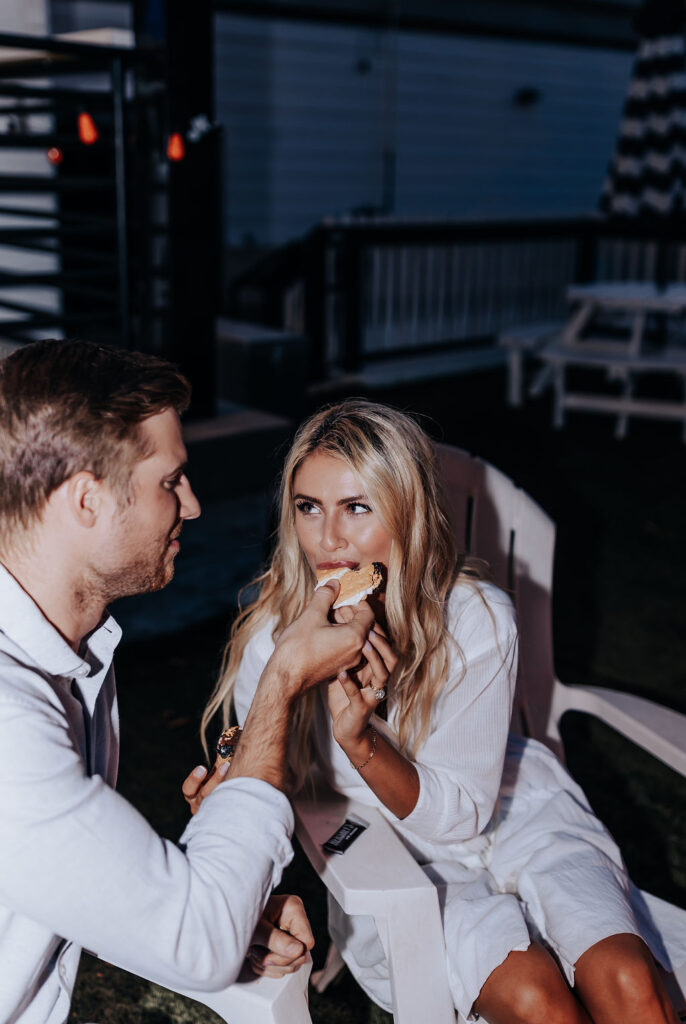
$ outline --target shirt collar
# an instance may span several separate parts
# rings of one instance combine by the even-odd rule
[[[80,653],[76,653],[43,614],[38,606],[6,568],[0,564],[0,630],[27,654],[41,669],[53,676],[71,676],[83,679],[91,675],[100,675],[103,667],[111,662],[114,650],[121,637],[121,629],[112,616],[106,614],[96,629],[85,639],[80,648]]]

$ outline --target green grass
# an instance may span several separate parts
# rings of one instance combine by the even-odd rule
[[[631,423],[627,440],[615,442],[610,419],[576,416],[562,433],[552,432],[547,399],[515,412],[503,408],[504,380],[499,372],[456,378],[373,396],[427,415],[427,427],[437,437],[473,451],[497,465],[528,490],[558,523],[554,621],[556,664],[562,680],[620,687],[686,711],[686,546],[684,542],[686,451],[675,424]],[[123,646],[117,661],[122,722],[122,764],[119,788],[165,836],[177,838],[187,818],[179,784],[200,758],[197,730],[200,712],[213,681],[228,624],[215,620],[161,640]],[[686,782],[599,724],[578,716],[568,716],[564,729],[570,768],[621,845],[635,882],[655,893],[686,907]],[[204,1024],[218,1018],[189,1001],[85,957],[75,992],[72,1020],[109,1024]],[[347,975],[335,987],[311,1002],[314,1024],[385,1024],[391,1019],[371,1005]],[[285,876],[282,889],[303,894],[316,932],[315,964],[325,957],[327,943],[322,886],[299,854]]]

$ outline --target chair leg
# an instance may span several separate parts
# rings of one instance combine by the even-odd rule
[[[561,429],[564,425],[565,395],[565,371],[564,366],[556,363],[554,377],[554,403],[553,424],[556,429]]]
[[[512,407],[521,407],[522,403],[522,382],[523,360],[521,351],[511,348],[508,355],[508,392],[507,397],[508,405]]]
[[[345,967],[345,964],[341,955],[335,944],[331,943],[328,950],[324,966],[318,971],[312,972],[310,982],[313,988],[320,994],[324,992],[330,983],[335,980]]]

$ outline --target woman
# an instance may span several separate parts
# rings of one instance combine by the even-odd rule
[[[449,980],[455,1004],[464,1017],[499,1023],[678,1022],[661,985],[654,959],[663,950],[658,932],[641,935],[629,901],[634,893],[614,842],[593,815],[582,793],[543,745],[508,735],[516,672],[516,627],[510,598],[489,582],[479,562],[457,559],[442,499],[431,442],[412,419],[387,407],[353,399],[316,414],[302,426],[287,458],[282,479],[278,542],[269,569],[258,579],[259,597],[236,619],[222,675],[204,715],[204,728],[220,708],[226,723],[232,698],[242,724],[275,638],[301,611],[311,596],[318,570],[380,562],[387,568],[385,592],[370,597],[377,621],[365,648],[366,665],[319,687],[299,708],[290,757],[295,790],[303,784],[311,764],[317,761],[340,792],[380,807],[428,875],[445,893],[444,918]],[[383,952],[371,918],[344,918],[334,905],[330,926],[333,938],[358,981],[377,1002],[389,1009],[390,993]],[[686,959],[686,937],[675,952],[676,963]],[[387,722],[377,714],[388,692]]]

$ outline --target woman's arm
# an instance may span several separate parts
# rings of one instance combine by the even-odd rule
[[[363,651],[367,658],[369,670],[366,675],[367,685],[360,686],[347,672],[341,672],[337,679],[328,685],[328,700],[333,722],[334,737],[348,757],[351,764],[384,805],[398,818],[405,818],[415,807],[419,794],[419,778],[414,764],[397,751],[370,723],[370,718],[379,705],[375,693],[383,689],[396,660],[395,656],[387,640],[373,631]]]
[[[481,832],[491,816],[500,785],[516,672],[516,630],[512,606],[506,595],[487,583],[472,588],[465,584],[456,587],[451,600],[449,622],[462,656],[455,655],[452,673],[433,706],[431,730],[414,763],[395,751],[392,736],[388,741],[377,735],[374,755],[358,774],[385,806],[402,821],[403,827],[426,839],[441,842],[463,841]],[[352,763],[358,768],[372,752],[373,736],[367,728],[375,701],[372,689],[353,691],[354,681],[349,679],[345,692],[342,685],[329,687],[329,703],[334,723],[334,735]],[[377,670],[374,687],[384,685]],[[358,732],[353,732],[353,717]]]

